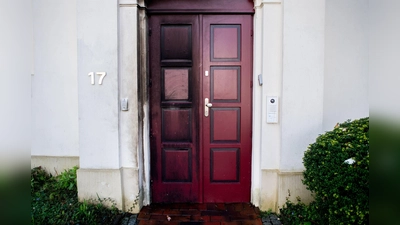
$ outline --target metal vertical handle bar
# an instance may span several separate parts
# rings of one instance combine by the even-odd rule
[[[205,102],[204,109],[204,113],[205,117],[208,117],[209,115],[209,108],[212,107],[212,103],[209,103],[209,99],[207,98],[205,98],[204,104]]]

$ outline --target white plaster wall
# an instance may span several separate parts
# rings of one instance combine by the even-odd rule
[[[40,166],[41,167],[53,175],[58,175],[66,170],[68,170],[74,167],[74,166],[78,166],[79,168],[79,157],[77,156],[71,156],[67,157],[59,156],[36,156],[32,155],[31,158],[31,168],[39,167]]]
[[[254,29],[253,50],[253,91],[252,130],[253,135],[252,140],[252,171],[251,194],[251,200],[254,205],[259,206],[261,190],[261,129],[262,125],[259,121],[261,120],[261,113],[262,101],[261,94],[262,88],[258,86],[257,77],[262,71],[262,53],[261,49],[262,43],[262,6],[261,1],[255,1],[255,12],[253,24]]]
[[[31,122],[30,118],[31,114],[31,77],[33,61],[33,50],[32,5],[30,1],[20,0],[0,0],[0,80],[1,78],[0,87],[0,170],[3,176],[4,174],[18,172],[23,167],[24,174],[28,165],[31,140]]]
[[[118,2],[105,0],[79,0],[77,3],[77,11],[78,63],[79,129],[80,168],[115,169],[120,168],[119,151],[119,100],[118,90],[119,86],[118,73]],[[89,72],[107,72],[102,85],[98,84],[99,76],[96,76],[96,82],[93,86],[90,81]]]
[[[77,81],[77,57],[76,26],[76,0],[64,0],[56,1],[50,0],[33,0],[34,54],[34,69],[32,79],[32,140],[31,155],[60,156],[78,156],[79,152],[78,139],[78,104]]]
[[[148,72],[148,59],[147,55],[148,51],[148,36],[147,17],[145,9],[145,4],[144,0],[138,0],[141,7],[139,11],[139,49],[139,62],[140,68],[139,66],[140,76],[139,74],[140,89],[138,94],[142,96],[139,101],[141,106],[139,115],[139,134],[139,155],[138,153],[139,161],[139,179],[140,193],[141,195],[139,199],[142,200],[142,205],[146,205],[150,204],[151,200],[151,193],[150,187],[151,187],[150,164],[150,136],[149,99],[147,86]]]
[[[292,202],[299,195],[305,203],[312,199],[310,193],[301,182],[303,168],[302,157],[309,144],[314,142],[316,137],[327,129],[331,129],[339,120],[368,116],[368,82],[366,78],[368,73],[368,1],[327,1],[309,0],[292,1],[286,0],[261,0],[255,2],[256,10],[254,28],[254,60],[253,131],[253,173],[252,202],[265,210],[270,209],[276,210],[284,204],[289,190]],[[266,124],[266,99],[267,95],[277,95],[281,102],[279,124]],[[264,85],[258,86],[257,75],[262,73]],[[263,176],[259,176],[260,169]]]
[[[374,124],[378,120],[388,120],[394,125],[398,127],[400,123],[400,106],[399,102],[400,90],[399,86],[400,82],[400,28],[400,19],[399,15],[400,9],[400,1],[388,0],[369,0],[369,39],[369,87],[371,92],[369,96],[370,104],[370,111],[374,120]]]
[[[280,123],[276,124],[267,124],[266,119],[266,100],[268,95],[281,97],[282,49],[282,6],[280,0],[260,0],[255,2],[254,28],[253,85],[253,135],[252,188],[252,203],[258,206],[261,205],[266,195],[275,195],[269,191],[262,190],[263,177],[261,169],[275,169],[279,167],[280,140]],[[262,78],[263,84],[260,85],[258,79],[259,74]],[[269,186],[274,187],[275,183]]]
[[[139,145],[138,100],[138,53],[139,45],[138,34],[139,30],[138,23],[138,6],[136,0],[120,0],[119,3],[119,80],[119,98],[128,98],[128,111],[120,111],[119,123],[120,131],[120,153],[122,188],[123,199],[124,207],[127,209],[134,205],[136,200],[140,198],[139,192],[141,185],[139,178]],[[138,205],[135,209],[135,211],[139,210]]]
[[[262,35],[262,57],[263,61],[262,66],[262,71],[263,81],[261,97],[262,98],[261,107],[262,134],[261,143],[262,147],[261,164],[261,169],[274,169],[279,168],[281,131],[281,118],[279,118],[277,124],[267,123],[267,96],[277,96],[279,101],[281,97],[282,79],[282,10],[282,5],[280,1],[276,1],[272,4],[264,4],[262,13],[263,17],[262,22],[263,26]]]
[[[286,1],[283,1],[283,60],[282,83],[281,114],[282,137],[281,146],[280,169],[286,171],[296,171],[303,169],[302,159],[304,152],[309,144],[313,142],[317,136],[322,131],[323,109],[324,44],[325,6],[325,1],[321,0],[308,0]]]
[[[368,32],[369,28],[368,5],[368,1],[362,0],[336,0],[334,1],[326,1],[325,38],[325,66],[324,89],[324,116],[323,127],[324,131],[332,130],[337,122],[342,122],[348,119],[355,119],[368,116],[369,112],[368,93]]]
[[[138,50],[138,15],[136,1],[131,1],[122,5],[120,0],[119,17],[119,58],[120,88],[119,99],[128,98],[128,111],[120,111],[120,158],[122,167],[131,167],[138,168],[138,98]]]

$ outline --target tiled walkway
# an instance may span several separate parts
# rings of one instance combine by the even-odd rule
[[[195,204],[187,204],[184,203],[180,204],[152,204],[149,206],[144,206],[141,210],[137,218],[138,222],[138,225],[151,225],[155,224],[166,225],[245,225],[262,225],[259,208],[247,203],[217,203]]]

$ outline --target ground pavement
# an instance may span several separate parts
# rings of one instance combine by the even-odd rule
[[[274,214],[261,218],[259,209],[251,204],[249,203],[221,203],[187,204],[183,203],[181,204],[152,204],[148,206],[144,206],[137,215],[128,215],[121,219],[118,224],[125,225],[206,225],[281,225],[281,223]]]

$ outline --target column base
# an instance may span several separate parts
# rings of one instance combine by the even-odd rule
[[[132,168],[123,168],[119,169],[80,169],[77,171],[77,175],[78,197],[80,201],[86,200],[109,199],[102,202],[109,207],[114,204],[114,206],[124,211],[129,211],[136,214],[140,209],[139,202],[135,199],[139,199],[138,173],[138,169]]]
[[[306,186],[302,183],[303,175],[303,171],[284,171],[269,169],[262,169],[262,175],[261,190],[260,209],[265,211],[270,210],[278,213],[280,208],[285,204],[287,198],[291,201],[295,203],[297,202],[296,198],[300,197],[303,203],[307,203],[312,202],[313,198],[310,191],[306,189]]]

